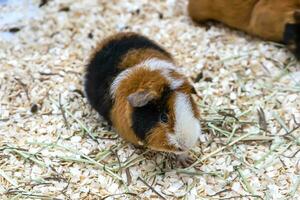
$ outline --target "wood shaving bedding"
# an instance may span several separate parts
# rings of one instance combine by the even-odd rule
[[[186,14],[186,0],[130,0],[126,1],[60,0],[45,1],[40,8],[40,1],[34,0],[19,1],[15,0],[0,1],[0,182],[0,196],[4,199],[16,198],[25,199],[182,199],[300,199],[300,152],[299,148],[300,124],[300,87],[299,62],[281,45],[261,40],[218,24],[210,23],[202,25],[194,24]],[[194,80],[198,77],[195,87],[202,98],[199,103],[202,112],[203,134],[200,145],[189,153],[199,160],[192,167],[181,169],[173,165],[165,154],[136,149],[118,137],[88,104],[83,92],[83,78],[84,68],[90,53],[99,41],[109,35],[121,31],[137,31],[155,40],[173,54],[184,72]]]

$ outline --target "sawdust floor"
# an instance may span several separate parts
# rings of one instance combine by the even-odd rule
[[[106,197],[110,199],[219,199],[233,198],[240,199],[300,199],[299,129],[300,115],[300,67],[290,52],[280,45],[260,40],[218,24],[194,25],[186,14],[186,0],[131,0],[127,1],[59,0],[49,1],[40,8],[38,0],[15,1],[15,0],[0,2],[0,157],[0,199],[16,198],[25,199],[98,199]],[[126,30],[139,32],[157,41],[173,54],[179,65],[189,77],[201,79],[194,84],[202,98],[198,103],[202,113],[203,134],[201,144],[189,153],[197,159],[196,168],[179,169],[166,159],[166,155],[137,150],[108,130],[96,112],[91,109],[82,93],[84,66],[91,51],[101,39],[113,33]]]

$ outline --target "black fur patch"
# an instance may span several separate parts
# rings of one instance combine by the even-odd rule
[[[115,78],[121,71],[121,70],[117,68],[123,56],[129,51],[135,49],[147,48],[151,48],[156,50],[164,54],[169,56],[169,54],[163,49],[152,41],[143,36],[137,34],[129,37],[116,39],[110,42],[97,52],[94,57],[88,65],[86,73],[85,90],[89,101],[93,108],[97,110],[100,115],[102,115],[111,125],[110,113],[112,106],[112,100],[109,93],[111,83],[112,83]]]
[[[288,45],[292,45],[293,47],[292,52],[293,50],[293,52],[297,58],[298,59],[300,59],[300,24],[286,24],[284,33],[283,42]]]
[[[150,102],[146,105],[142,107],[138,107],[134,108],[132,115],[132,128],[137,135],[141,140],[145,139],[150,130],[156,126],[156,124],[160,122],[160,119],[161,113],[165,112],[168,113],[168,111],[167,102],[172,92],[172,90],[168,87],[166,87],[163,92],[162,97],[158,100]]]

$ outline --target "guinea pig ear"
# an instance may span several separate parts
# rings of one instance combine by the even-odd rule
[[[139,91],[134,93],[133,93],[128,96],[127,99],[129,102],[131,106],[136,107],[141,107],[145,105],[149,102],[155,98],[155,93],[150,91]]]

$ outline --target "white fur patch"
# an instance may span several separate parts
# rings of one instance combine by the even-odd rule
[[[184,81],[185,80],[179,79],[175,79],[170,75],[171,71],[174,71],[179,73],[173,63],[164,60],[156,59],[150,59],[146,61],[140,65],[143,65],[152,70],[160,70],[163,76],[167,79],[170,84],[171,89],[176,89],[182,85]]]
[[[152,71],[156,71],[156,70],[160,71],[163,76],[167,79],[170,85],[171,89],[176,89],[181,86],[184,82],[184,80],[182,79],[176,79],[170,76],[171,71],[175,71],[179,73],[173,63],[167,61],[154,58],[153,58],[143,61],[143,62],[125,70],[120,73],[115,79],[112,84],[110,88],[110,93],[113,98],[115,98],[115,94],[117,89],[122,81],[128,77],[131,74],[138,68],[143,68],[148,69]]]
[[[183,150],[187,150],[194,146],[197,142],[201,134],[201,131],[200,122],[194,115],[189,97],[185,94],[180,92],[176,92],[175,109],[175,121],[174,134],[169,134],[169,142],[175,146],[182,148]]]

